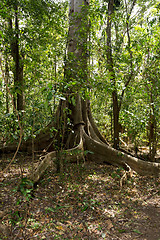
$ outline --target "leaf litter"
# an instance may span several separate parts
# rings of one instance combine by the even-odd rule
[[[71,164],[67,164],[64,172],[57,175],[53,169],[49,169],[33,191],[23,186],[21,192],[17,187],[21,181],[21,178],[25,179],[31,168],[31,158],[28,156],[19,156],[12,165],[9,171],[1,178],[0,187],[0,239],[47,239],[58,239],[62,240],[73,239],[100,240],[104,239],[111,240],[133,240],[137,239],[144,240],[160,240],[160,178],[140,176],[135,173],[123,183],[122,189],[120,186],[120,180],[125,170],[108,165],[98,165],[90,162],[83,165]],[[7,165],[9,156],[5,155],[3,159],[3,166]]]

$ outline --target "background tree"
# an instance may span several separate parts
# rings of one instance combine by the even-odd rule
[[[14,64],[13,68],[14,78],[14,90],[13,88],[14,96],[15,100],[14,101],[15,106],[18,111],[24,109],[23,104],[23,90],[24,86],[23,75],[23,59],[22,54],[20,54],[19,34],[19,16],[18,18],[19,12],[19,8],[18,3],[16,0],[15,3],[14,2],[13,6],[8,6],[8,9],[10,9],[10,7],[13,7],[14,15],[14,29],[13,26],[12,17],[13,16],[9,17],[8,23],[9,27],[9,37],[10,42],[11,54],[13,58]],[[11,12],[13,11],[11,10],[10,10]]]
[[[67,4],[55,3],[40,1],[42,2],[28,1],[19,1],[17,3],[19,8],[19,12],[17,12],[19,18],[18,43],[19,52],[24,54],[22,63],[23,67],[23,103],[25,108],[23,112],[23,125],[24,139],[27,139],[32,133],[33,115],[35,118],[35,122],[34,131],[36,131],[48,123],[52,117],[52,110],[56,108],[56,103],[51,106],[51,102],[59,101],[58,86],[56,90],[55,88],[62,75],[63,59],[65,50],[66,26],[66,10]],[[8,27],[8,19],[11,19],[15,12],[13,3],[9,5],[9,2],[3,2],[3,9],[1,17],[2,19],[2,28],[4,36],[2,39],[2,43],[1,47],[4,59],[7,59],[9,73],[8,74],[9,87],[13,95],[17,95],[18,88],[15,88],[14,83],[15,74],[13,75],[15,67],[15,63],[12,55],[11,46],[16,39],[15,30]],[[18,130],[18,125],[15,121],[15,116],[11,109],[12,107],[11,101],[8,107],[10,113],[5,115],[5,112],[1,120],[1,126],[2,136],[6,131],[6,136],[5,140],[13,141],[18,138],[19,131]],[[56,56],[56,71],[52,67],[54,60],[52,60],[52,56]],[[7,96],[8,92],[2,88],[2,92]],[[16,27],[12,19],[13,24],[12,28]],[[2,86],[5,84],[2,78]],[[3,102],[7,101],[4,96]],[[41,115],[45,115],[44,119]]]

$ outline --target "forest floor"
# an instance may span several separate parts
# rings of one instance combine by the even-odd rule
[[[137,239],[142,240],[160,240],[160,178],[146,177],[139,176],[135,173],[123,183],[122,189],[120,186],[120,180],[124,173],[123,169],[107,165],[99,165],[87,162],[83,165],[72,164],[68,164],[63,174],[55,174],[54,169],[49,169],[32,192],[32,186],[25,187],[27,182],[25,178],[32,168],[31,157],[22,155],[17,157],[7,172],[1,176],[0,187],[0,239],[7,239],[11,240],[22,239],[42,239],[79,240],[83,239],[90,240],[133,240]],[[1,170],[5,168],[11,159],[11,155],[3,155],[0,161]],[[23,176],[23,183],[21,179]]]

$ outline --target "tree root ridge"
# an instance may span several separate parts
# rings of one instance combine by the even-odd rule
[[[68,122],[64,119],[70,117],[71,121],[71,125],[64,124],[63,133],[67,133],[67,136],[62,140],[66,139],[63,143],[63,151],[61,147],[59,151],[53,151],[54,147],[48,149],[49,153],[48,153],[40,159],[41,161],[39,165],[35,171],[29,177],[34,182],[38,182],[48,167],[53,164],[55,167],[58,161],[63,166],[65,162],[76,162],[82,159],[86,158],[87,160],[102,164],[109,164],[124,168],[126,170],[130,168],[135,171],[139,174],[143,175],[147,175],[160,176],[160,163],[149,162],[141,160],[126,153],[117,150],[109,146],[103,137],[100,133],[94,121],[91,113],[89,101],[83,101],[78,94],[75,96],[76,100],[76,104],[68,107],[70,108],[71,116],[63,115],[65,111],[63,111],[67,105],[65,101],[61,103],[57,110],[55,121],[49,125],[47,127],[45,131],[44,130],[36,137],[35,142],[35,150],[41,150],[45,149],[53,142],[53,138],[50,137],[50,129],[53,125],[58,131],[60,128],[60,120],[63,119],[65,123]],[[20,150],[23,151],[32,152],[32,146],[30,140],[20,146]],[[8,149],[13,150],[15,146],[11,146],[5,149],[1,149],[0,148],[1,152]],[[59,136],[61,132],[57,132],[54,139]],[[66,130],[71,128],[72,125],[72,129],[70,132]]]
[[[77,146],[70,149],[65,150],[58,152],[58,153],[60,157],[60,164],[63,164],[64,161],[70,162],[74,162],[78,161],[82,159],[84,159],[84,154],[83,143],[82,134],[80,134],[80,139],[79,143]],[[56,151],[52,151],[44,156],[42,161],[40,163],[36,170],[34,171],[35,172],[28,177],[35,183],[39,181],[39,180],[42,176],[48,167],[52,165],[55,166],[56,164],[57,157],[57,153]],[[82,125],[81,128],[80,133],[82,132]]]
[[[75,162],[79,161],[83,159],[84,161],[84,150],[88,150],[87,158],[89,161],[93,161],[100,164],[109,164],[125,168],[123,169],[127,170],[130,168],[135,171],[139,174],[142,175],[146,175],[159,176],[160,172],[160,165],[159,163],[147,162],[131,156],[117,150],[105,144],[100,141],[95,140],[86,134],[85,130],[83,125],[81,125],[80,130],[80,139],[79,143],[76,147],[62,151],[61,159],[66,161],[69,162]],[[49,166],[53,164],[54,165],[56,161],[56,157],[57,157],[56,151],[55,151],[48,153],[41,162],[40,164],[32,176],[30,176],[33,182],[38,182],[41,177]]]

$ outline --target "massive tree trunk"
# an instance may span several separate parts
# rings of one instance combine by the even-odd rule
[[[85,158],[89,161],[94,161],[101,164],[106,163],[112,164],[116,166],[120,166],[126,169],[130,166],[132,169],[141,174],[146,174],[159,176],[160,170],[160,164],[156,163],[146,162],[133,157],[119,151],[110,147],[100,133],[95,124],[91,113],[90,104],[88,99],[83,99],[81,96],[81,90],[87,82],[87,40],[88,26],[87,13],[88,1],[84,0],[71,0],[70,9],[70,26],[68,36],[68,48],[65,72],[65,84],[64,89],[66,89],[65,96],[66,100],[61,100],[56,113],[54,121],[47,127],[46,131],[43,130],[37,137],[34,144],[35,150],[41,150],[45,148],[48,149],[49,146],[54,145],[59,148],[44,155],[37,169],[30,177],[34,182],[38,181],[44,172],[52,163],[57,164],[57,159],[60,160],[60,164],[66,161],[78,161]],[[32,141],[27,142],[22,144],[20,149],[23,150],[31,151]],[[50,137],[50,128],[53,127],[57,129],[55,136]],[[1,151],[6,151],[10,148],[8,147],[1,149]],[[11,149],[13,150],[13,145]]]
[[[99,132],[93,120],[91,112],[90,107],[89,101],[83,101],[77,93],[76,99],[76,103],[73,107],[71,117],[73,119],[72,124],[72,130],[68,137],[66,141],[66,150],[64,149],[61,153],[62,161],[68,161],[72,162],[79,161],[79,159],[84,159],[86,155],[85,152],[87,153],[87,161],[93,161],[100,164],[108,163],[113,165],[122,167],[127,170],[130,167],[138,173],[142,175],[151,175],[158,176],[160,172],[160,163],[147,162],[143,161],[132,156],[128,155],[113,148],[109,146]],[[53,151],[45,155],[43,160],[37,169],[31,177],[34,182],[37,182],[48,166],[56,162],[57,152]]]

